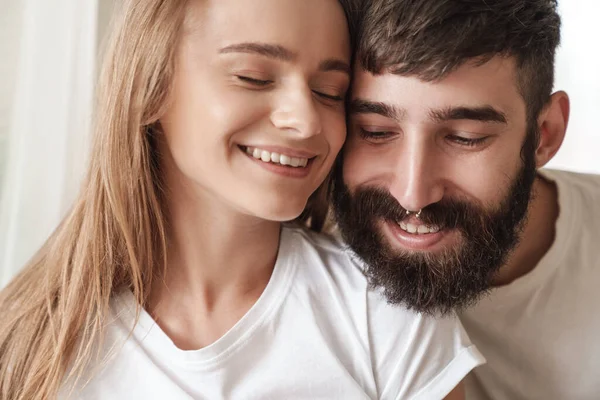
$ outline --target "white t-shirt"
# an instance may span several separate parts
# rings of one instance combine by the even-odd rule
[[[468,379],[467,399],[522,400],[600,400],[600,266],[600,176],[545,170],[542,175],[557,184],[560,211],[556,226],[556,237],[553,245],[539,263],[531,272],[508,285],[493,289],[490,295],[460,317],[470,337],[488,361],[487,365],[475,370]]]
[[[485,361],[470,342],[456,316],[440,319],[420,315],[395,306],[389,306],[380,294],[369,290],[359,263],[333,239],[310,233],[298,228],[284,227],[278,257],[271,279],[258,301],[236,325],[216,342],[200,350],[184,351],[178,349],[147,313],[143,311],[132,335],[128,337],[133,320],[135,300],[129,292],[115,298],[113,308],[116,318],[108,327],[105,348],[114,348],[112,357],[81,391],[75,391],[75,398],[120,400],[145,399],[287,399],[394,399],[433,400],[442,399],[475,367]]]

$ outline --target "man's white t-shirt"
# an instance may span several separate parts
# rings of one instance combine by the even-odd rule
[[[73,397],[81,399],[131,400],[136,399],[287,399],[388,399],[441,400],[475,367],[485,361],[469,340],[456,316],[440,319],[417,314],[401,307],[388,305],[380,293],[369,290],[359,262],[335,240],[297,228],[285,227],[282,232],[278,258],[270,281],[258,301],[236,325],[216,342],[200,350],[184,351],[178,348],[144,310],[130,337],[136,302],[129,292],[116,297],[112,305],[115,318],[108,328],[103,350],[109,359],[83,388],[78,387]]]
[[[487,360],[487,365],[477,368],[467,381],[467,399],[522,400],[600,400],[600,176],[545,170],[540,174],[557,184],[560,212],[556,225],[555,243],[531,272],[508,285],[493,289],[491,295],[460,316],[466,331]]]

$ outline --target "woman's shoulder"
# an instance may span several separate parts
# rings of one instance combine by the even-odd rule
[[[380,288],[372,286],[364,272],[364,262],[350,250],[338,236],[318,233],[295,227],[285,227],[280,255],[288,262],[293,262],[296,270],[292,289],[297,297],[302,293],[318,294],[319,302],[328,303],[331,299],[336,298],[334,303],[346,309],[336,309],[336,313],[358,314],[355,317],[361,320],[361,324],[367,325],[374,330],[393,331],[404,334],[418,326],[420,330],[434,328],[437,324],[446,326],[448,321],[441,321],[410,310],[404,304],[390,304]],[[395,329],[391,329],[390,321],[394,321]]]
[[[344,341],[355,335],[360,341],[362,347],[367,349],[381,398],[416,398],[421,399],[442,398],[454,388],[467,373],[485,360],[472,344],[454,313],[443,317],[424,314],[408,309],[404,304],[390,304],[380,290],[371,286],[363,272],[363,263],[337,236],[311,232],[300,228],[287,227],[284,236],[295,253],[298,273],[294,280],[293,298],[301,298],[301,304],[319,303],[311,308],[335,321],[333,328],[327,331],[332,335],[343,327],[352,327],[339,333],[339,340]]]
[[[335,234],[314,232],[305,228],[293,225],[285,225],[282,238],[283,242],[282,247],[283,252],[286,257],[292,257],[297,264],[301,264],[301,268],[306,271],[317,273],[326,273],[330,275],[344,275],[366,284],[366,278],[363,272],[364,268],[362,262],[343,241],[339,235]]]
[[[317,232],[296,224],[285,224],[283,230],[293,237],[300,238],[308,244],[325,251],[335,253],[341,253],[346,254],[349,250],[348,246],[343,241],[340,234],[336,231],[330,232]]]

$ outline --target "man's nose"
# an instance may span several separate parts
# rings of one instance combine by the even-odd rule
[[[444,196],[443,170],[437,150],[436,144],[424,135],[413,135],[417,137],[405,138],[404,148],[397,162],[394,180],[390,186],[390,192],[406,210],[416,212],[430,205],[439,202]]]

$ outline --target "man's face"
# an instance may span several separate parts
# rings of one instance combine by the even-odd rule
[[[509,253],[516,245],[529,200],[535,173],[535,124],[528,127],[525,104],[516,86],[514,60],[497,57],[482,65],[466,64],[440,81],[424,82],[417,78],[391,74],[373,75],[359,68],[356,73],[351,99],[349,134],[343,154],[343,162],[334,173],[336,214],[342,235],[354,250],[368,265],[367,274],[374,285],[383,287],[389,302],[402,304],[419,311],[445,313],[471,304],[488,288],[493,275],[506,260]]]

